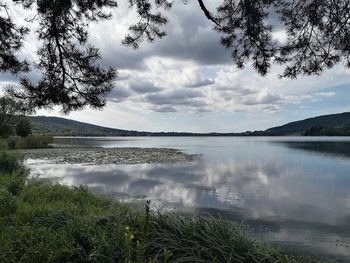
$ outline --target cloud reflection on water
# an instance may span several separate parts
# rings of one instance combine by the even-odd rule
[[[349,256],[349,248],[336,245],[339,240],[345,244],[350,245],[350,212],[343,207],[349,207],[350,196],[340,194],[347,193],[350,185],[350,178],[343,177],[342,167],[338,167],[337,175],[332,175],[332,167],[327,167],[327,163],[322,167],[307,167],[303,161],[295,162],[292,155],[288,162],[282,157],[260,160],[220,162],[204,160],[195,163],[162,165],[147,164],[141,165],[108,165],[100,166],[56,165],[40,164],[32,166],[34,172],[40,172],[42,176],[59,183],[71,186],[76,185],[86,185],[95,191],[128,198],[137,197],[145,197],[157,200],[164,200],[179,211],[195,213],[220,215],[226,218],[240,222],[244,220],[245,224],[252,230],[251,234],[263,241],[282,243],[291,249],[316,253],[321,250],[326,254]],[[319,178],[320,170],[324,176]],[[308,164],[313,163],[310,159]]]

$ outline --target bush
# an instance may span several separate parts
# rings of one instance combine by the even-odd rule
[[[8,138],[9,136],[14,134],[14,130],[11,126],[7,125],[0,124],[0,137],[3,138]]]
[[[27,137],[32,134],[32,127],[30,119],[27,117],[22,117],[19,121],[16,126],[16,134],[19,136],[23,137]]]
[[[0,151],[0,175],[2,174],[11,173],[17,170],[24,171],[25,169],[24,165],[23,164],[23,160],[21,159],[16,155],[12,153],[9,153],[5,151]]]
[[[14,196],[18,196],[23,189],[25,185],[27,173],[28,172],[23,169],[18,169],[18,170],[11,172],[13,173],[5,174],[0,174],[0,185],[2,186]]]

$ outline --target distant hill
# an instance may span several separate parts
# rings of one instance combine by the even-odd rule
[[[35,133],[42,133],[51,135],[68,136],[125,136],[132,135],[137,132],[130,131],[118,129],[108,128],[100,126],[90,124],[76,121],[63,118],[55,117],[35,116],[31,117],[32,121],[33,131]]]
[[[213,135],[211,136],[234,135],[232,134],[220,134],[216,133],[206,134],[181,133],[177,132],[147,132],[117,129],[112,128],[108,128],[96,125],[85,123],[63,118],[57,117],[34,116],[31,117],[32,123],[32,127],[33,133],[38,133],[50,135],[55,136],[202,136]]]
[[[324,135],[350,135],[350,111],[345,113],[326,115],[320,116],[299,121],[292,122],[278,127],[271,128],[265,131],[266,135],[278,136],[279,135],[303,135],[307,136]]]
[[[285,136],[289,135],[304,136],[350,136],[350,112],[344,113],[321,116],[293,122],[280,126],[271,128],[264,131],[259,131],[239,133],[201,133],[155,132],[142,132],[109,128],[57,117],[52,117],[38,116],[32,117],[33,131],[35,133],[42,133],[57,136]]]

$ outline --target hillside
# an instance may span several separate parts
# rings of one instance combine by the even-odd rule
[[[207,134],[180,133],[178,132],[159,132],[157,133],[127,130],[108,128],[100,126],[76,121],[58,117],[33,116],[31,117],[33,129],[33,133],[37,133],[46,134],[54,136],[198,136],[209,135]],[[224,135],[220,134],[213,133],[212,136]]]
[[[278,127],[271,128],[265,131],[267,135],[273,136],[284,135],[307,135],[311,136],[316,135],[350,135],[350,112],[345,113],[326,115],[320,116],[299,121],[292,122]]]
[[[314,136],[332,136],[336,135],[343,136],[350,136],[350,112],[344,113],[320,116],[299,121],[292,122],[281,126],[271,128],[265,131],[261,131],[238,133],[195,133],[162,132],[158,133],[133,131],[109,128],[57,117],[48,117],[40,116],[32,117],[33,131],[35,133],[42,133],[57,136],[284,136],[291,135]]]
[[[34,116],[32,117],[33,133],[42,133],[51,135],[68,136],[123,136],[134,135],[136,132],[124,130],[109,128],[104,127],[90,124],[57,117]]]

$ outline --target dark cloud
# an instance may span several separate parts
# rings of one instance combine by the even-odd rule
[[[103,58],[102,62],[104,66],[112,66],[121,69],[125,69],[146,70],[145,59],[153,57],[163,57],[176,59],[193,61],[200,65],[215,65],[232,63],[229,51],[224,48],[220,43],[220,35],[212,29],[212,25],[205,17],[198,6],[193,4],[177,4],[169,14],[169,24],[164,28],[167,33],[166,37],[151,44],[147,43],[142,43],[140,49],[136,50],[120,45],[125,32],[121,33],[115,25],[120,24],[120,20],[126,17],[116,15],[111,21],[102,24],[94,27],[91,31],[91,40],[96,46],[100,48]],[[107,30],[112,30],[107,36],[101,38],[101,33]]]
[[[177,5],[169,19],[170,21],[166,29],[168,33],[168,35],[164,41],[159,41],[156,48],[158,54],[162,56],[170,56],[174,58],[194,61],[201,65],[214,65],[231,63],[232,62],[229,51],[220,44],[220,35],[213,30],[213,24],[207,20],[200,9],[197,4],[189,4],[187,5]]]
[[[226,101],[235,100],[237,104],[241,104],[241,102],[252,101],[257,100],[256,96],[257,96],[258,91],[247,88],[245,88],[240,86],[237,86],[233,87],[219,87],[218,89],[220,92],[220,96]],[[252,103],[254,104],[249,104],[247,105],[252,105],[257,103]]]
[[[202,92],[189,90],[182,89],[178,89],[170,92],[154,94],[147,95],[145,98],[145,101],[152,104],[157,105],[178,105],[196,107],[204,106],[207,104],[203,101],[197,99],[202,98],[205,96],[201,93]]]
[[[154,85],[153,83],[146,81],[138,80],[140,81],[134,80],[129,84],[130,89],[134,91],[135,92],[142,94],[158,92],[162,90],[162,89]]]
[[[105,43],[105,45],[100,45],[98,42],[97,46],[100,47],[102,58],[101,65],[105,67],[111,66],[120,69],[144,70],[147,68],[144,62],[146,58],[151,56],[151,53],[140,50],[133,50],[129,48],[121,46],[120,41],[115,43]]]
[[[230,52],[220,44],[221,35],[213,29],[214,24],[207,19],[195,1],[184,5],[180,0],[168,14],[169,22],[164,29],[167,33],[166,37],[151,44],[144,42],[138,50],[133,50],[127,47],[121,46],[121,42],[124,36],[125,32],[118,31],[116,25],[120,24],[121,19],[125,18],[129,11],[126,6],[122,4],[118,9],[118,12],[111,21],[107,22],[109,25],[110,34],[102,38],[101,34],[105,29],[105,25],[101,25],[100,29],[92,31],[93,42],[101,49],[105,65],[111,65],[121,69],[136,69],[141,70],[146,69],[145,63],[145,59],[156,56],[184,60],[190,60],[195,62],[199,65],[214,65],[233,64]],[[271,9],[267,19],[269,24],[274,26],[274,31],[279,31],[283,28],[278,14]],[[213,1],[207,1],[207,5],[210,10],[214,12],[217,6],[221,2]],[[130,25],[136,21],[127,21],[126,25]]]
[[[266,112],[273,113],[278,112],[280,108],[276,105],[266,105],[268,106],[264,106],[262,109]]]
[[[118,74],[118,81],[128,80],[131,79],[131,75],[127,73],[123,72],[122,72]]]
[[[130,91],[125,88],[121,87],[115,87],[108,96],[108,99],[114,102],[119,102],[123,101],[132,95]]]
[[[165,106],[163,107],[159,107],[153,110],[156,112],[165,113],[174,113],[178,111],[174,108],[169,106]]]

